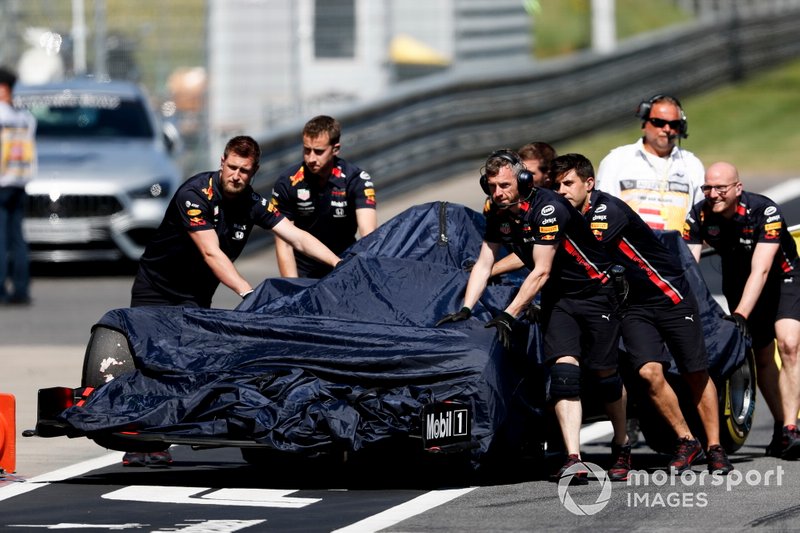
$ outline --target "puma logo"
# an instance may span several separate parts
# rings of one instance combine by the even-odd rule
[[[684,319],[689,321],[692,322],[693,322],[693,315],[688,315],[690,316],[685,316]]]
[[[601,318],[606,319],[608,321],[610,321],[610,314],[601,314]]]

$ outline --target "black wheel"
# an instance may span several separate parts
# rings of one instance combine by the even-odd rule
[[[720,423],[720,438],[721,444],[728,453],[736,452],[744,443],[752,426],[756,400],[756,378],[754,357],[752,350],[748,350],[745,360],[729,377],[718,384]]]
[[[132,371],[135,367],[127,339],[121,332],[102,326],[94,326],[85,354],[81,384],[85,386],[98,387],[124,373]]]

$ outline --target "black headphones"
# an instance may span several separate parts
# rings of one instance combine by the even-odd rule
[[[494,151],[487,159],[487,163],[490,159],[498,157],[507,161],[512,165],[512,170],[516,176],[519,193],[521,197],[527,197],[530,193],[533,187],[533,174],[527,169],[517,153],[509,149],[502,149]],[[485,164],[481,169],[480,184],[482,189],[487,196],[491,196],[488,179],[485,173]]]
[[[680,119],[681,125],[679,135],[680,138],[688,138],[688,125],[687,118],[680,102],[676,97],[664,94],[656,94],[648,100],[640,102],[635,115],[644,121],[649,119],[652,107],[657,101],[666,100],[674,102],[677,106],[680,114]]]

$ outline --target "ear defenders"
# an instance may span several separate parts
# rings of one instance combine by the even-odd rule
[[[656,102],[664,100],[674,103],[678,108],[680,115],[680,119],[681,125],[679,134],[680,138],[688,138],[688,125],[687,118],[680,102],[676,97],[664,94],[656,94],[648,100],[640,102],[635,115],[643,121],[649,120],[652,107]]]
[[[516,176],[519,193],[522,198],[527,197],[530,193],[533,187],[533,175],[526,167],[516,152],[508,149],[501,149],[494,152],[487,158],[487,162],[493,158],[500,158],[510,163],[512,170]],[[480,183],[481,188],[487,196],[492,196],[489,187],[484,165],[481,170]]]

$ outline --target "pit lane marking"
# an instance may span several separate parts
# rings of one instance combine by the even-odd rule
[[[121,462],[123,454],[122,452],[111,452],[96,458],[88,460],[72,465],[19,482],[14,482],[5,486],[0,486],[0,501],[2,501],[47,486],[51,483],[66,480],[74,477],[78,477],[89,472],[110,466]]]
[[[202,520],[193,519],[175,526],[151,530],[151,533],[227,533],[231,533],[265,523],[267,520]],[[147,524],[134,523],[116,524],[61,523],[60,523],[58,524],[35,524],[9,525],[9,527],[24,528],[42,528],[50,530],[61,530],[76,529],[80,530],[93,529],[103,529],[115,531],[130,529],[142,529],[150,526]]]
[[[340,529],[335,530],[331,533],[372,533],[391,526],[405,519],[412,517],[464,495],[476,489],[478,487],[467,487],[469,488],[439,490],[429,492],[418,497]]]
[[[100,498],[121,501],[133,501],[149,503],[161,503],[261,507],[284,508],[302,508],[322,500],[321,498],[310,498],[288,497],[297,490],[231,488],[223,489],[216,489],[200,487],[132,485],[103,495]]]

